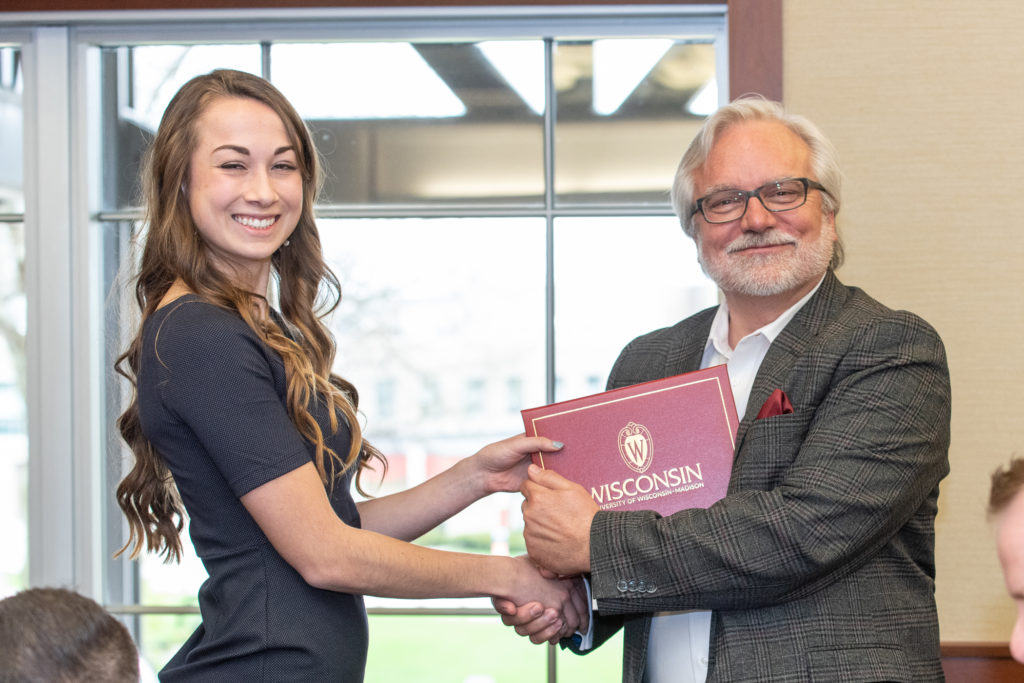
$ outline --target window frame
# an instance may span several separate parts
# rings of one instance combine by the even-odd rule
[[[258,10],[255,20],[238,22],[240,2],[196,3],[204,11],[110,11],[111,2],[47,2],[43,0],[14,0],[7,8],[28,14],[0,13],[0,40],[21,45],[24,71],[25,237],[28,346],[29,520],[29,585],[65,585],[100,600],[106,595],[132,593],[131,581],[121,572],[113,571],[103,540],[105,527],[120,520],[108,520],[103,512],[109,493],[100,476],[106,451],[104,377],[103,350],[99,347],[104,321],[99,260],[98,199],[85,180],[96,165],[86,141],[99,133],[86,127],[99,118],[84,110],[88,92],[100,86],[90,81],[91,46],[107,42],[124,43],[124,37],[144,28],[146,40],[203,42],[230,34],[233,40],[317,38],[307,23],[321,16],[345,21],[345,29],[323,26],[322,38],[371,37],[394,38],[426,18],[439,21],[445,38],[476,37],[485,26],[489,37],[521,36],[524,26],[561,21],[566,28],[556,30],[560,37],[592,37],[598,27],[607,35],[609,26],[579,20],[581,10],[520,2],[518,7],[443,8],[408,7],[383,9],[351,2],[347,8]],[[685,2],[671,6],[638,4],[601,8],[602,3],[585,3],[593,15],[630,16],[635,22],[679,14],[680,8],[718,10],[726,4],[729,97],[755,90],[781,100],[781,0],[733,0],[715,5]],[[139,613],[165,613],[177,611],[141,607]],[[118,8],[146,5],[145,0],[131,0]],[[620,33],[633,33],[627,20]],[[407,28],[393,17],[408,19]]]

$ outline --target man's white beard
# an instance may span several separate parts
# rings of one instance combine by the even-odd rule
[[[824,218],[818,239],[812,242],[803,242],[780,253],[770,254],[743,254],[735,255],[731,252],[744,248],[777,244],[797,244],[791,237],[774,229],[761,233],[744,233],[729,245],[726,253],[717,253],[710,259],[706,257],[698,232],[697,237],[697,248],[698,260],[703,270],[719,287],[723,292],[751,296],[771,296],[795,289],[802,285],[820,278],[829,266],[834,250],[833,234]]]

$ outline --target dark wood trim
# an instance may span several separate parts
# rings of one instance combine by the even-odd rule
[[[1018,683],[1024,679],[1024,665],[1013,660],[1007,643],[993,642],[948,642],[941,645],[942,663],[947,683]]]
[[[729,26],[729,67],[730,99],[749,93],[758,93],[770,99],[783,101],[782,65],[783,55],[782,0],[728,0]]]
[[[942,657],[966,657],[1011,658],[1008,642],[945,642],[941,644]]]
[[[729,38],[730,100],[744,93],[757,92],[771,99],[782,101],[782,0],[725,0],[729,16]],[[187,9],[318,8],[332,7],[387,8],[436,6],[488,6],[498,4],[508,6],[662,4],[657,2],[632,2],[625,0],[511,0],[497,3],[486,0],[188,0],[6,0],[2,11],[13,12],[106,11]],[[678,4],[704,4],[699,0],[674,0]]]

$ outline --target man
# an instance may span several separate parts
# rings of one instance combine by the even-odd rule
[[[993,473],[989,502],[989,515],[996,521],[998,554],[1002,567],[1007,590],[1017,605],[1018,616],[1011,634],[1010,645],[1011,654],[1015,660],[1024,664],[1024,495],[1020,495],[1024,487],[1024,458],[1012,458],[1007,469],[1000,468]]]
[[[522,493],[528,554],[541,566],[560,574],[588,573],[597,612],[592,636],[597,645],[624,624],[624,682],[942,681],[934,590],[934,526],[939,482],[948,472],[950,386],[943,345],[932,327],[913,314],[888,309],[858,289],[842,285],[833,272],[843,258],[835,221],[840,204],[840,175],[835,150],[814,125],[761,98],[738,99],[710,117],[681,160],[673,188],[673,204],[686,232],[695,240],[701,266],[723,291],[724,304],[638,338],[624,348],[607,381],[609,390],[726,362],[741,421],[728,495],[709,509],[688,509],[667,517],[644,511],[600,511],[586,491],[549,470],[533,468]],[[495,604],[522,635],[542,630],[544,622],[509,604]],[[779,389],[793,411],[757,419],[764,403]]]

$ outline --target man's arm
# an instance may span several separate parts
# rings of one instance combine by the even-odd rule
[[[864,321],[845,334],[827,335],[794,364],[785,388],[795,405],[795,413],[752,423],[738,450],[730,495],[707,510],[685,510],[664,519],[651,512],[597,512],[590,529],[592,587],[604,613],[696,608],[733,609],[775,604],[814,592],[854,571],[902,532],[908,541],[900,546],[923,571],[932,571],[932,523],[938,482],[948,471],[950,393],[948,372],[942,342],[928,325],[912,314],[894,313]],[[646,592],[622,590],[631,579],[655,588]],[[555,559],[538,555],[530,553],[542,565]]]
[[[908,538],[899,546],[924,572],[932,572],[932,525],[938,483],[948,470],[950,392],[944,349],[935,332],[916,316],[889,312],[823,331],[815,346],[794,362],[785,386],[796,412],[752,423],[738,449],[730,495],[708,509],[685,510],[664,518],[652,512],[596,512],[589,527],[589,556],[593,593],[604,613],[688,609],[736,609],[779,603],[812,593],[854,571],[902,532]],[[564,546],[579,535],[569,520],[563,536],[546,529],[544,542],[527,546],[532,558],[542,565],[556,566],[579,551]],[[570,502],[564,500],[545,509],[539,502],[532,514],[553,520]],[[563,495],[580,497],[580,492],[567,489]]]

